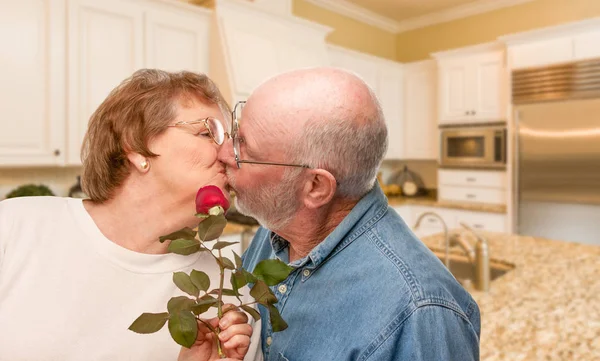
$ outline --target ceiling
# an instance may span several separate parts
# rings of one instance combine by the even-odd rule
[[[405,20],[433,13],[450,9],[459,6],[471,3],[475,3],[479,0],[346,0],[346,2],[368,9],[380,15],[399,22]]]

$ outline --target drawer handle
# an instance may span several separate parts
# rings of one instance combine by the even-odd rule
[[[476,197],[476,195],[472,194],[468,194],[465,196],[469,199],[475,199]]]
[[[428,221],[430,223],[437,223],[437,220],[433,218],[428,218],[427,222]]]
[[[483,225],[479,224],[473,224],[472,227],[478,229],[483,229],[484,227]]]
[[[476,180],[476,178],[469,177],[465,179],[467,180],[465,181],[471,182],[475,182]]]

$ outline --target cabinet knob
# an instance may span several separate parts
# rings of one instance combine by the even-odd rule
[[[485,228],[482,226],[484,225],[479,224],[472,224],[472,228],[481,229]]]
[[[470,111],[465,111],[465,115],[470,115]]]
[[[476,197],[476,195],[472,194],[468,194],[465,196],[469,199],[475,199]]]
[[[468,182],[475,182],[476,180],[476,178],[471,177],[467,177],[466,180]]]
[[[59,149],[55,149],[53,153],[55,156],[59,156],[61,153]]]

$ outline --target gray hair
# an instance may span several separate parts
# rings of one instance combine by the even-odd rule
[[[376,180],[377,172],[388,146],[388,132],[381,106],[374,92],[369,88],[370,99],[373,106],[359,111],[343,108],[335,108],[329,115],[332,119],[309,119],[306,123],[299,141],[296,146],[291,147],[288,152],[288,156],[296,162],[327,170],[332,173],[339,183],[336,195],[359,199],[372,189]]]

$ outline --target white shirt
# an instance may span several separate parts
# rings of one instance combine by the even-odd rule
[[[128,360],[161,361],[176,360],[181,348],[170,337],[166,324],[158,333],[141,335],[127,329],[135,319],[144,312],[165,313],[167,302],[171,297],[185,294],[173,284],[172,273],[179,271],[189,272],[193,268],[207,273],[212,281],[211,289],[217,287],[219,270],[213,258],[204,252],[188,256],[169,254],[155,255],[138,253],[121,247],[104,237],[79,199],[51,197],[27,197],[0,201],[0,361],[58,360],[63,361]],[[260,321],[254,325],[253,341],[245,360],[263,360],[260,351]],[[213,313],[202,317],[215,317]]]

